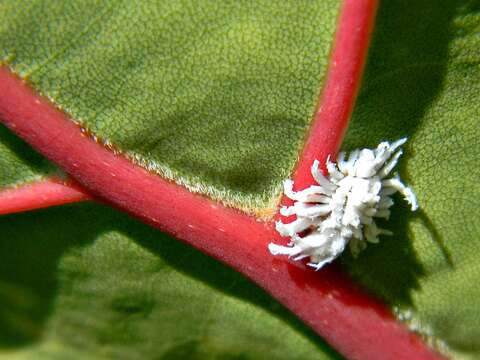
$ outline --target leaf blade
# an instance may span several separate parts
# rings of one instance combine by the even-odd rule
[[[381,7],[364,83],[344,146],[350,148],[372,144],[384,139],[393,140],[406,135],[410,137],[402,174],[416,191],[421,210],[418,215],[409,215],[406,205],[395,209],[390,222],[384,226],[395,231],[394,238],[384,238],[380,244],[369,249],[356,261],[347,256],[343,261],[352,274],[395,308],[400,318],[425,335],[433,345],[454,357],[475,359],[479,355],[478,315],[476,309],[478,302],[478,287],[470,285],[473,278],[479,277],[476,262],[479,212],[476,200],[480,192],[476,179],[479,174],[475,159],[479,133],[477,124],[480,113],[478,102],[480,72],[478,54],[475,50],[478,46],[479,19],[473,3],[451,1],[434,6],[429,2],[417,2],[405,8],[405,2],[392,2]]]

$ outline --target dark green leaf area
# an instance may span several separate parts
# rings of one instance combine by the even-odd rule
[[[449,1],[435,2],[426,1],[384,1],[381,6],[363,84],[344,146],[347,150],[356,147],[374,146],[383,140],[395,140],[406,135],[409,139],[400,170],[401,177],[412,186],[418,197],[420,210],[413,214],[401,198],[397,197],[390,221],[383,223],[383,227],[394,231],[393,237],[384,237],[379,245],[372,245],[356,260],[346,255],[344,262],[349,271],[361,282],[385,299],[413,329],[423,334],[438,348],[457,358],[476,359],[480,358],[480,288],[477,284],[480,277],[480,194],[478,161],[480,130],[480,4],[476,1]]]
[[[34,151],[20,139],[6,128],[0,124],[0,189],[18,186],[23,184],[41,179],[49,175],[59,172],[54,165]]]
[[[138,163],[189,188],[238,207],[252,211],[275,206],[281,191],[281,183],[291,172],[316,105],[320,89],[326,70],[340,4],[339,0],[296,1],[174,1],[152,2],[130,1],[48,1],[22,2],[5,0],[0,3],[0,56],[13,70],[29,80],[34,87],[108,144],[114,145]]]
[[[193,249],[125,215],[104,206],[89,204],[77,204],[30,213],[0,217],[0,358],[11,359],[226,359],[339,359],[337,355],[310,330],[261,290],[235,272]]]

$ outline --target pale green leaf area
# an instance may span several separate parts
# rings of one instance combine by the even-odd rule
[[[216,359],[235,360],[262,359],[339,359],[338,355],[310,330],[261,290],[234,271],[184,244],[105,206],[90,204],[78,204],[0,218],[0,359]]]
[[[327,65],[340,4],[338,0],[301,1],[295,0],[269,1],[174,1],[152,2],[130,1],[32,1],[2,0],[0,4],[0,57],[12,70],[28,80],[37,89],[108,145],[113,145],[139,164],[192,190],[206,194],[227,204],[260,214],[273,212],[280,195],[282,180],[289,176],[311,120]]]
[[[39,180],[53,174],[60,174],[59,170],[47,160],[35,152],[26,144],[2,125],[0,125],[0,189],[10,188],[22,185],[26,183]]]
[[[409,137],[400,173],[416,192],[420,207],[418,213],[412,213],[400,197],[388,223],[382,226],[394,231],[394,236],[383,238],[380,244],[371,246],[355,260],[346,255],[344,262],[349,271],[360,281],[390,303],[412,328],[427,336],[434,345],[444,350],[448,347],[451,355],[457,358],[480,359],[480,188],[479,184],[480,92],[480,1],[384,1],[378,16],[378,20],[364,80],[344,146],[345,149],[374,146],[382,140],[395,140],[404,136]]]

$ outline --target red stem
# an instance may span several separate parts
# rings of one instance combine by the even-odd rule
[[[319,103],[319,107],[317,111],[293,178],[298,189],[307,187],[313,183],[310,168],[315,159],[319,160],[325,172],[325,163],[329,155],[333,160],[340,147],[346,131],[360,85],[374,23],[375,15],[378,4],[378,0],[345,0],[342,10],[336,35],[334,48],[330,62],[326,82]]]
[[[335,41],[335,46],[330,63],[325,86],[319,102],[320,106],[316,114],[294,176],[295,189],[305,188],[313,182],[309,168],[315,159],[321,160],[322,167],[329,155],[334,158],[341,144],[355,100],[362,74],[378,1],[374,0],[362,1],[345,4],[342,12],[342,16]],[[78,186],[67,191],[68,183],[64,183],[64,188],[60,189],[60,185],[55,181],[49,186],[44,181],[35,186],[29,184],[25,190],[21,187],[0,192],[0,215],[10,213],[37,209],[57,205],[86,200],[86,195],[78,193]],[[289,199],[284,199],[283,203],[289,203]]]
[[[14,213],[76,202],[89,200],[92,198],[82,190],[78,185],[71,181],[65,181],[55,178],[51,178],[22,185],[18,187],[6,189],[0,191],[0,215]]]
[[[0,118],[9,127],[47,157],[64,169],[92,194],[101,198],[231,266],[254,281],[292,311],[346,357],[354,359],[438,359],[439,355],[428,349],[418,337],[407,330],[405,326],[397,322],[383,305],[362,291],[334,265],[316,273],[301,263],[293,263],[271,256],[267,249],[267,244],[278,237],[271,223],[263,223],[238,211],[224,207],[200,195],[191,193],[186,189],[153,174],[104,148],[82,134],[77,126],[64,114],[38,95],[3,67],[0,71]],[[347,35],[359,32],[367,36],[373,20],[376,1],[364,0],[345,0],[336,42],[341,44],[346,57],[364,56],[366,50],[362,48],[360,53],[349,53],[360,49],[354,44],[343,44],[349,39]],[[324,132],[341,138],[354,99],[346,99],[343,123],[340,127],[332,120],[326,125],[317,119],[309,136],[315,137]],[[335,75],[332,69],[322,99],[339,96],[339,94],[327,94],[334,87],[329,85]],[[306,154],[310,153],[316,141],[308,139]],[[309,162],[302,159],[297,171],[297,178],[302,174],[303,164]],[[336,47],[334,58],[340,55]],[[333,143],[337,147],[340,140],[336,139]],[[335,131],[328,129],[327,125],[335,127]],[[317,158],[322,159],[321,154],[314,154]],[[364,47],[369,41],[363,40]]]

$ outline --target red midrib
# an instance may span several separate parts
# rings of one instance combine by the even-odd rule
[[[301,263],[291,263],[282,258],[274,258],[268,252],[267,245],[271,240],[280,241],[271,223],[261,222],[238,211],[223,206],[153,174],[104,148],[83,135],[77,126],[63,113],[54,108],[49,102],[39,96],[3,67],[0,71],[0,117],[4,123],[38,150],[65,170],[93,195],[192,245],[201,251],[219,259],[250,278],[292,311],[346,357],[354,359],[436,359],[440,357],[425,346],[422,341],[395,320],[386,307],[362,291],[334,265],[318,272],[308,269]],[[345,0],[337,33],[332,61],[318,111],[295,175],[295,180],[302,188],[311,182],[309,167],[314,158],[324,161],[329,154],[335,154],[345,131],[357,91],[377,4],[377,0]]]

